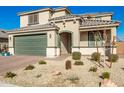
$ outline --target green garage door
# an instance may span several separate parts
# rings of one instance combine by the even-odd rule
[[[43,35],[34,35],[20,36],[16,36],[15,39],[15,54],[20,55],[37,55],[46,56],[46,52],[47,42],[47,38],[46,34],[41,34]]]

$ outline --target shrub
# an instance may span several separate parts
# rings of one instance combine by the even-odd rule
[[[97,71],[97,67],[91,67],[89,70],[89,71],[96,72]]]
[[[31,70],[35,68],[33,65],[29,65],[24,69],[27,70]]]
[[[67,80],[69,80],[73,83],[76,83],[79,79],[79,77],[75,75],[72,75],[68,77]]]
[[[37,63],[41,64],[47,64],[46,61],[42,60]]]
[[[5,78],[12,78],[18,75],[16,75],[16,74],[11,72],[7,72],[5,76]]]
[[[71,69],[71,61],[69,60],[67,60],[65,64],[65,66],[66,70]]]
[[[108,72],[103,72],[102,74],[102,78],[105,79],[109,79],[110,77],[110,73]]]
[[[82,61],[75,61],[74,65],[84,65]]]
[[[79,52],[73,52],[72,55],[72,59],[76,60],[80,60],[81,58],[81,53]]]
[[[43,75],[39,74],[35,76],[37,77],[35,78],[39,78]]]
[[[116,62],[119,58],[120,57],[116,54],[110,54],[108,57],[108,61]]]
[[[92,52],[91,59],[95,61],[99,61],[100,59],[100,53],[94,52],[93,54]]]

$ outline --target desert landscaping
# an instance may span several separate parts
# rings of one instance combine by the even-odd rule
[[[4,82],[5,83],[12,84],[17,86],[34,87],[98,87],[100,86],[100,82],[103,82],[103,78],[101,76],[103,72],[107,72],[111,75],[110,76],[107,74],[108,75],[107,77],[113,85],[112,86],[124,87],[124,82],[123,78],[124,74],[124,63],[123,65],[124,60],[121,56],[118,61],[113,63],[112,66],[112,68],[109,68],[110,61],[109,63],[107,60],[105,65],[101,59],[101,65],[103,66],[99,66],[99,64],[95,61],[91,60],[91,57],[89,56],[81,56],[81,59],[75,63],[75,61],[76,60],[72,59],[72,56],[68,56],[66,59],[62,60],[51,59],[39,60],[40,61],[35,63],[37,64],[29,65],[26,67],[19,69],[15,71],[8,72],[8,74],[6,73],[2,76],[0,76],[0,81]],[[12,77],[11,77],[10,73],[14,73]],[[66,67],[66,66],[70,64],[70,66]],[[91,69],[93,68],[98,68],[96,69]],[[69,61],[68,63],[66,62]]]

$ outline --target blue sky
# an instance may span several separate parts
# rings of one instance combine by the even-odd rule
[[[20,23],[19,22],[19,16],[17,16],[17,13],[20,12],[34,10],[42,8],[50,7],[52,8],[56,8],[59,6],[0,6],[0,29],[11,30],[17,28],[19,28]],[[124,40],[124,10],[123,12],[124,8],[123,6],[69,6],[68,9],[71,10],[72,13],[75,14],[89,13],[102,12],[112,12],[114,13],[113,18],[113,20],[117,20],[121,22],[121,24],[118,28],[117,34],[119,38],[119,39]]]

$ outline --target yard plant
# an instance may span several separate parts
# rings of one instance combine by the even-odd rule
[[[43,64],[47,64],[47,62],[43,60],[41,60],[38,62],[41,66]]]
[[[5,75],[5,78],[14,78],[12,77],[18,76],[16,74],[11,72],[7,72]]]
[[[110,54],[108,57],[108,61],[117,62],[117,61],[119,58],[120,57],[116,54]]]
[[[72,75],[68,77],[67,80],[71,81],[71,83],[77,83],[77,82],[79,79],[79,77],[75,75]]]
[[[110,77],[110,73],[108,72],[103,72],[102,74],[102,78],[105,79],[109,79]]]
[[[100,53],[94,52],[93,54],[92,52],[91,59],[95,61],[100,61]]]
[[[76,60],[80,60],[81,58],[81,53],[79,52],[73,52],[72,55],[72,59]]]
[[[88,70],[91,72],[92,70],[92,72],[96,72],[97,71],[97,67],[92,67]]]
[[[66,70],[71,69],[71,65],[72,65],[70,60],[67,60],[65,64],[65,66]]]
[[[35,67],[33,65],[29,65],[24,69],[27,70],[33,70]]]
[[[75,61],[74,65],[84,65],[82,61],[78,60],[79,61]]]

